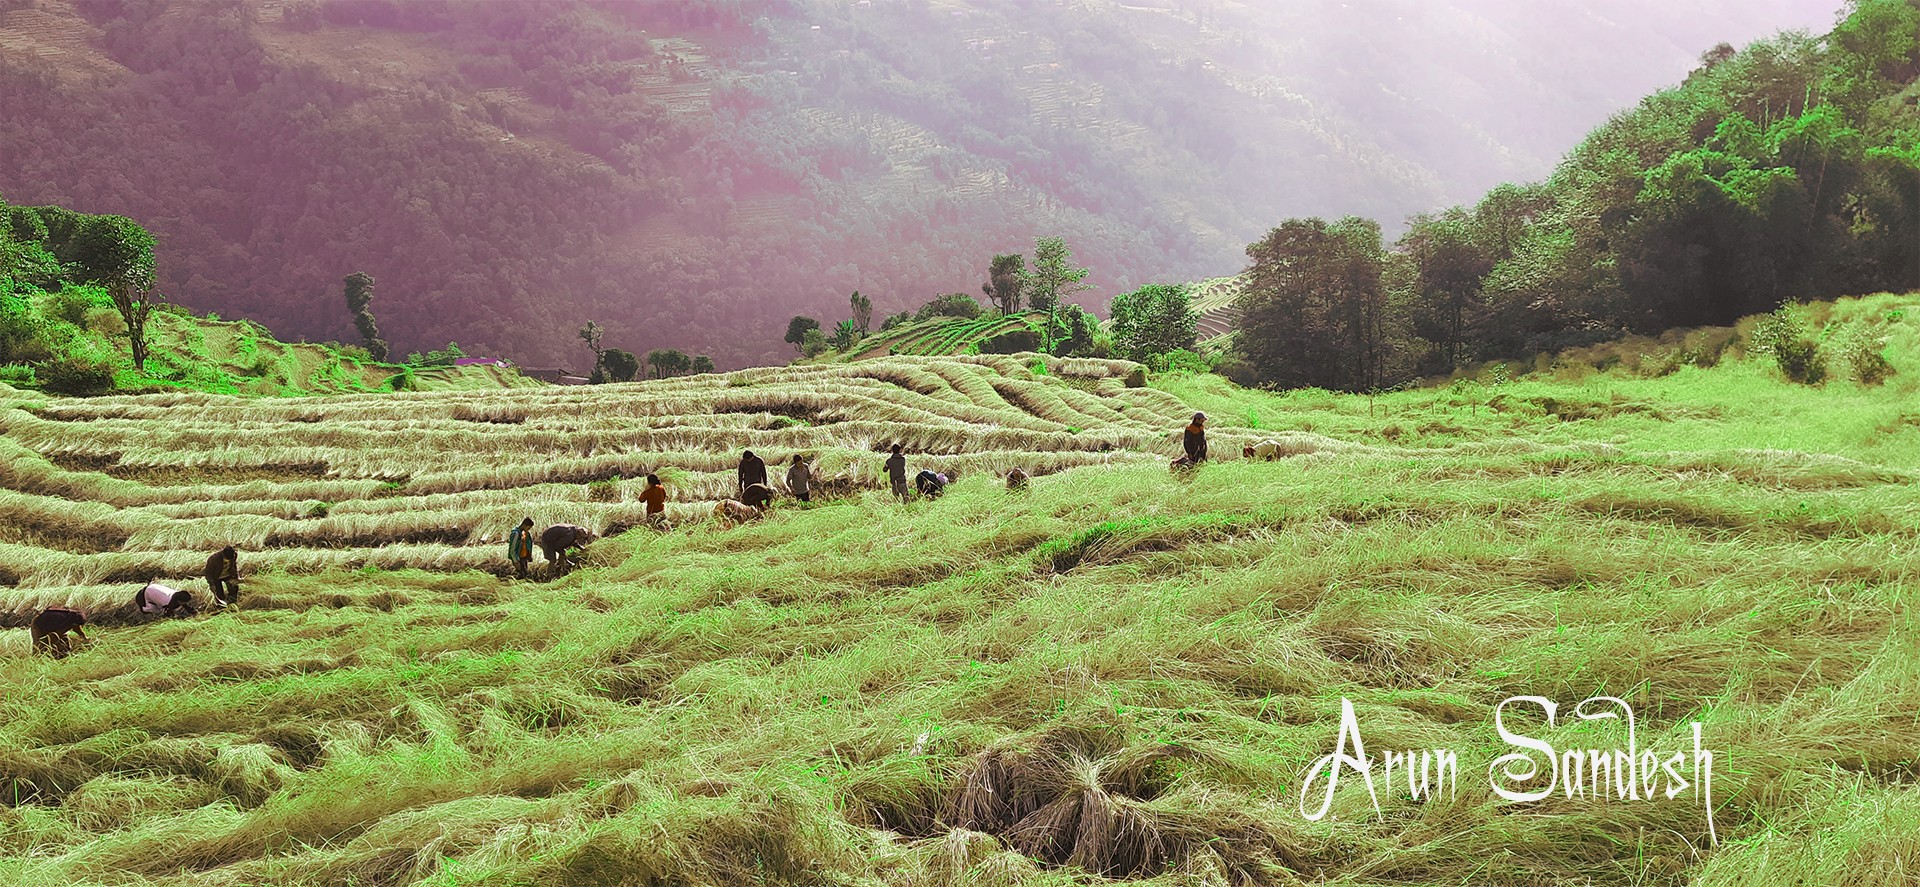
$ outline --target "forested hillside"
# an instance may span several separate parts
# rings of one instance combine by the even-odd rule
[[[1825,39],[1789,33],[1744,48],[1720,47],[1683,84],[1657,93],[1597,129],[1542,183],[1496,187],[1474,204],[1417,217],[1389,249],[1380,220],[1292,218],[1251,246],[1237,301],[1248,376],[1275,385],[1369,390],[1494,359],[1520,359],[1628,335],[1731,322],[1790,302],[1920,288],[1920,1],[1858,0]],[[1882,345],[1869,341],[1824,343],[1855,354],[1854,365],[1871,367]],[[1817,346],[1820,329],[1788,334]]]
[[[1286,215],[1363,212],[1391,220],[1468,197],[1502,180],[1532,178],[1593,122],[1659,83],[1677,80],[1713,42],[1832,21],[1823,0],[1711,0],[1679,10],[1644,0],[1613,4],[1285,3],[1161,0],[1035,4],[1001,1],[688,0],[676,3],[427,0],[0,0],[0,188],[14,201],[139,217],[160,239],[162,288],[188,307],[255,318],[293,336],[350,338],[339,280],[360,271],[381,280],[380,327],[400,352],[459,340],[469,351],[560,363],[581,352],[573,331],[590,318],[605,324],[608,345],[638,352],[667,345],[713,353],[724,365],[779,356],[779,328],[792,313],[821,313],[860,288],[885,315],[943,292],[977,290],[989,256],[1048,234],[1066,236],[1095,275],[1086,302],[1151,281],[1202,278],[1233,270],[1247,241]]]

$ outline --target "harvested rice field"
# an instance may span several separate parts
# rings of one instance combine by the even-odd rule
[[[1209,375],[1138,379],[1130,364],[1021,358],[887,359],[612,386],[275,400],[173,395],[67,400],[5,390],[0,597],[13,626],[47,603],[89,610],[89,640],[64,660],[29,654],[26,630],[0,632],[0,883],[134,885],[1615,885],[1907,887],[1920,871],[1920,368],[1911,322],[1888,327],[1895,375],[1884,384],[1792,385],[1751,354],[1647,377],[1581,366],[1381,395],[1248,392]],[[746,446],[777,463],[797,451],[815,459],[830,494],[731,530],[704,519]],[[240,547],[243,594],[238,607],[183,619],[141,616],[124,602],[151,575],[200,591],[200,564],[221,543]],[[524,514],[601,531],[578,570],[553,578],[509,579],[502,536]],[[882,451],[899,441],[919,466],[958,471],[945,497],[899,504],[880,487]],[[1502,728],[1575,756],[1530,754],[1543,796],[1513,800],[1493,764],[1517,750]],[[1195,409],[1211,415],[1213,463],[1170,475],[1180,427]],[[1683,761],[1608,784],[1583,752],[1631,748]],[[634,529],[639,475],[667,479],[673,530]],[[1021,493],[1000,481],[1015,466],[1037,474]],[[1268,442],[1275,460],[1241,459],[1242,445]]]

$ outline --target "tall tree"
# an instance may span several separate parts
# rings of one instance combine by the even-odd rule
[[[389,345],[380,335],[376,320],[369,307],[374,295],[375,278],[362,272],[355,272],[344,279],[344,297],[355,324],[371,357],[377,361],[386,361],[389,351]]]
[[[805,355],[807,334],[809,330],[819,330],[821,326],[818,320],[810,317],[796,316],[790,320],[785,337],[783,341],[794,346],[801,354]]]
[[[865,335],[869,332],[873,308],[871,301],[856,290],[850,296],[850,301],[851,318],[861,335]]]
[[[1152,284],[1116,297],[1109,306],[1115,346],[1128,359],[1143,362],[1175,350],[1192,348],[1196,340],[1198,314],[1192,309],[1190,288],[1184,285]]]
[[[694,374],[710,374],[716,371],[714,363],[710,356],[702,354],[692,357],[691,372]]]
[[[1034,261],[1022,278],[1023,286],[1030,309],[1048,312],[1046,349],[1052,352],[1058,324],[1058,308],[1063,301],[1074,294],[1092,288],[1083,281],[1090,273],[1089,269],[1073,265],[1070,251],[1064,239],[1058,236],[1037,238],[1035,248]]]
[[[1380,384],[1387,359],[1386,324],[1379,228],[1369,221],[1349,218],[1331,225],[1320,219],[1295,219],[1287,221],[1247,249],[1252,262],[1239,303],[1243,313],[1238,346],[1261,381],[1288,387],[1314,386],[1334,389],[1365,390]]]
[[[75,269],[78,281],[98,284],[106,290],[128,328],[132,358],[136,369],[143,371],[148,351],[145,326],[160,296],[155,290],[154,237],[140,225],[120,215],[87,216],[70,242],[70,265]]]
[[[1470,344],[1476,327],[1484,317],[1483,281],[1494,265],[1492,256],[1475,239],[1471,220],[1464,211],[1455,208],[1437,216],[1417,217],[1396,245],[1413,267],[1407,296],[1413,333],[1431,344],[1432,351],[1422,363],[1424,372],[1447,372],[1463,364],[1474,354]],[[1494,226],[1500,240],[1512,236]]]
[[[994,256],[990,264],[988,281],[982,286],[983,294],[1005,314],[1015,313],[1021,309],[1026,264],[1024,254],[1002,254]]]
[[[1062,237],[1044,237],[1036,240],[1033,263],[1022,276],[1023,287],[1030,309],[1050,312],[1064,300],[1076,293],[1092,288],[1083,281],[1090,273],[1089,269],[1073,265],[1070,249]]]

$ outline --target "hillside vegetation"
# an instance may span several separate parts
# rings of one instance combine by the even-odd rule
[[[670,345],[736,366],[777,356],[778,325],[792,314],[818,315],[860,288],[885,315],[941,292],[975,290],[989,256],[1053,233],[1073,240],[1107,293],[1232,270],[1245,243],[1287,215],[1361,213],[1395,219],[1472,196],[1499,181],[1534,179],[1595,120],[1687,72],[1702,49],[1793,25],[1825,30],[1832,0],[1707,0],[1682,6],[1645,0],[1562,8],[1429,1],[1385,4],[967,0],[676,0],[670,3],[504,0],[0,0],[0,188],[16,200],[140,218],[162,241],[161,287],[191,308],[253,318],[287,335],[327,341],[347,336],[348,316],[331,296],[343,275],[362,270],[381,280],[383,328],[402,353],[454,340],[535,366],[562,362],[585,319],[606,323],[609,345],[638,353]]]
[[[1165,884],[1907,885],[1920,855],[1920,615],[1920,296],[1883,296],[1806,309],[1808,335],[1871,324],[1887,339],[1891,374],[1880,384],[1791,382],[1749,336],[1731,334],[1710,363],[1668,360],[1659,340],[1379,397],[1239,390],[1214,375],[1170,376],[1133,390],[1112,377],[1124,363],[901,358],[593,388],[279,400],[163,395],[72,401],[8,392],[4,598],[16,613],[56,601],[97,608],[92,645],[63,661],[27,656],[25,631],[0,634],[0,880],[13,883],[214,884],[1086,884],[1091,874]],[[1603,692],[1635,705],[1640,746],[1686,746],[1695,719],[1716,756],[1713,844],[1700,802],[1566,798],[1515,806],[1492,797],[1479,768],[1501,751],[1491,707],[1512,694],[1574,702]],[[1296,811],[1302,771],[1332,749],[1342,698],[1353,700],[1372,749],[1458,748],[1463,763],[1458,797],[1413,800],[1344,779],[1331,820],[1309,824]],[[631,514],[627,481],[593,481],[674,464],[674,531],[633,531],[593,544],[586,567],[547,583],[502,581],[497,537],[522,513],[611,530]],[[818,451],[834,490],[810,508],[781,503],[765,521],[729,531],[691,519],[744,445],[771,456]],[[237,612],[147,624],[114,610],[147,575],[184,576],[222,539],[240,542],[247,589]],[[945,498],[899,506],[873,487],[880,446],[893,439],[961,476]],[[1215,462],[1184,478],[1166,473],[1178,426],[1195,407],[1213,415]],[[1624,743],[1624,731],[1567,725],[1529,730],[1563,748]],[[1014,464],[1064,470],[1010,495],[995,475]],[[1269,437],[1291,455],[1275,463],[1239,460],[1238,445]]]
[[[1628,336],[1656,336],[1675,329],[1728,324],[1787,302],[1920,288],[1920,1],[1854,0],[1825,37],[1786,33],[1737,50],[1725,44],[1707,53],[1693,74],[1597,127],[1542,183],[1497,186],[1474,204],[1416,217],[1390,247],[1385,232],[1395,219],[1287,219],[1247,249],[1249,264],[1239,278],[1237,350],[1251,380],[1279,387],[1315,386],[1356,392],[1389,387],[1487,360],[1520,360]]]

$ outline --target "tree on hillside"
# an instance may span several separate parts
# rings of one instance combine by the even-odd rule
[[[982,315],[985,310],[978,300],[964,293],[944,293],[922,305],[912,316],[917,320],[926,320],[935,317],[955,317],[965,319],[973,319]]]
[[[1116,297],[1109,306],[1114,334],[1114,344],[1122,356],[1139,362],[1180,349],[1189,349],[1196,343],[1198,314],[1192,309],[1190,288],[1185,285],[1150,284]]]
[[[11,216],[4,195],[0,195],[0,294],[10,293],[14,290],[13,268],[15,260],[15,248],[11,230]]]
[[[825,333],[818,327],[806,329],[800,348],[802,355],[809,358],[815,357],[828,350],[829,344]]]
[[[850,350],[860,339],[858,328],[854,321],[850,319],[841,322],[837,325],[833,334],[827,340],[828,344],[835,349],[844,353]]]
[[[1033,310],[1052,312],[1064,300],[1074,294],[1092,288],[1083,281],[1090,274],[1090,269],[1073,266],[1070,251],[1063,237],[1044,237],[1036,240],[1033,263],[1022,275],[1022,283],[1029,307]]]
[[[1422,363],[1422,370],[1436,373],[1450,371],[1471,359],[1470,343],[1475,329],[1486,315],[1482,293],[1484,277],[1493,269],[1493,257],[1476,242],[1466,212],[1455,209],[1437,216],[1416,218],[1396,246],[1410,264],[1411,276],[1406,294],[1413,334],[1432,344],[1432,352]]]
[[[983,294],[1004,314],[1011,314],[1020,311],[1026,264],[1024,254],[1003,254],[994,256],[990,264],[989,279],[982,287]]]
[[[1287,221],[1247,249],[1252,262],[1239,303],[1243,313],[1239,347],[1258,379],[1285,387],[1309,386],[1348,390],[1368,390],[1381,384],[1389,355],[1379,228],[1367,220],[1348,218],[1331,225],[1321,219],[1295,219]]]
[[[794,346],[801,354],[806,355],[806,340],[808,330],[820,330],[820,322],[812,317],[796,316],[790,320],[785,337],[783,341]]]
[[[604,365],[604,349],[602,345],[605,329],[595,321],[589,320],[577,333],[578,338],[586,344],[594,356],[592,367],[588,376],[590,384],[600,384],[606,381]]]
[[[609,348],[601,352],[598,358],[597,370],[607,382],[629,382],[634,380],[640,369],[639,359],[632,353],[619,348]]]
[[[646,362],[652,369],[653,377],[662,379],[686,374],[692,366],[692,359],[686,354],[676,349],[654,349],[647,354]]]
[[[1036,239],[1034,262],[1021,278],[1030,309],[1048,312],[1046,349],[1052,352],[1056,329],[1059,324],[1058,309],[1062,301],[1074,294],[1092,288],[1083,281],[1090,274],[1090,269],[1073,266],[1070,251],[1064,239],[1056,236]]]
[[[710,356],[702,354],[692,357],[691,372],[694,374],[710,374],[716,371],[714,363]]]
[[[362,272],[355,272],[344,279],[344,297],[357,329],[371,357],[377,361],[386,361],[389,351],[389,345],[380,335],[376,320],[370,309],[376,279]]]
[[[80,282],[99,284],[106,290],[127,327],[135,369],[143,371],[147,350],[145,325],[160,296],[154,289],[156,276],[153,235],[131,220],[120,215],[87,216],[69,245],[70,264]]]
[[[856,290],[850,295],[850,308],[853,322],[862,336],[869,332],[873,307],[870,299]]]

